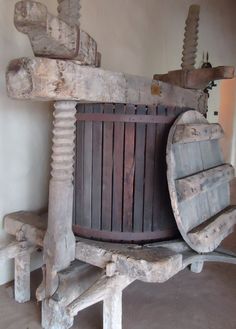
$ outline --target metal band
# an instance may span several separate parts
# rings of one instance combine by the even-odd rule
[[[136,123],[157,124],[155,123],[165,124],[172,123],[176,117],[176,116],[154,115],[131,115],[121,114],[123,115],[117,114],[111,114],[89,113],[77,113],[76,117],[78,121],[102,122],[117,122],[132,123]]]

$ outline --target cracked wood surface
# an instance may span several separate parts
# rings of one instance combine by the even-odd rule
[[[202,91],[193,91],[170,85],[166,83],[157,81],[153,83],[152,79],[116,72],[86,66],[82,66],[73,61],[69,61],[41,58],[20,58],[11,61],[8,67],[6,75],[7,91],[10,98],[17,99],[39,100],[43,101],[55,100],[73,100],[84,103],[88,102],[125,103],[146,105],[161,104],[166,106],[185,107],[195,109],[205,114],[207,97]]]

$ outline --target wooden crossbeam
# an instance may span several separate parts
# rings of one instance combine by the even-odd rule
[[[72,24],[69,19],[64,20],[63,11],[62,9],[59,17],[52,15],[47,11],[47,7],[39,2],[27,0],[17,2],[15,9],[15,13],[14,22],[17,29],[28,36],[35,56],[39,56],[51,58],[72,59],[78,61],[82,64],[96,66],[99,60],[99,55],[97,52],[97,44],[93,38],[87,33],[79,28],[77,24]]]
[[[234,76],[234,67],[230,66],[221,66],[214,68],[209,68],[193,69],[179,70],[171,71],[166,74],[158,74],[154,75],[154,80],[157,80],[165,82],[185,88],[192,89],[205,89],[211,81],[226,79],[232,79]]]
[[[220,213],[188,232],[188,236],[194,245],[199,245],[204,246],[202,252],[206,252],[210,251],[220,244],[220,242],[231,233],[233,232],[234,225],[236,224],[236,206],[232,207],[225,209]]]
[[[203,171],[194,175],[184,178],[176,180],[176,188],[178,197],[178,201],[184,201],[201,193],[202,192],[215,188],[225,182],[228,182],[232,180],[234,176],[234,169],[230,164],[227,164]]]
[[[146,105],[161,104],[166,106],[183,107],[191,108],[205,113],[207,97],[203,92],[187,90],[177,87],[172,86],[163,82],[154,82],[155,88],[152,88],[152,80],[147,78],[99,69],[86,66],[82,66],[75,62],[42,58],[21,58],[12,61],[8,67],[6,75],[8,95],[12,98],[17,99],[25,99],[46,101],[53,100],[75,100],[79,102],[87,102],[126,103]]]
[[[189,143],[203,141],[218,139],[224,137],[224,132],[222,128],[219,124],[204,124],[200,123],[202,124],[182,124],[177,126],[175,132],[175,134],[173,138],[173,143]]]

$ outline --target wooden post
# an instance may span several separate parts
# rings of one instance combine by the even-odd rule
[[[190,268],[191,272],[196,273],[198,274],[202,272],[204,264],[204,262],[202,261],[197,261],[199,262],[195,262],[190,265]]]
[[[15,300],[20,303],[22,303],[26,302],[30,300],[30,252],[28,251],[24,251],[15,257],[15,282],[14,286],[15,296]]]
[[[122,329],[122,290],[118,289],[116,289],[109,297],[104,300],[103,305],[103,329]]]
[[[52,170],[49,191],[49,200],[48,227],[44,241],[44,258],[46,266],[46,297],[51,297],[57,288],[58,284],[57,272],[58,272],[68,267],[75,257],[75,238],[72,229],[73,188],[74,156],[76,102],[72,101],[60,101],[55,104],[53,138]]]

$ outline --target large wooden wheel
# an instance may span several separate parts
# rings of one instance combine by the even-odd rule
[[[180,115],[172,127],[169,133],[167,148],[167,174],[170,196],[173,210],[177,225],[182,236],[191,248],[200,253],[211,252],[220,244],[223,239],[231,233],[236,222],[236,207],[230,205],[230,189],[229,182],[234,178],[234,168],[229,164],[225,164],[220,149],[219,140],[224,134],[220,124],[209,124],[207,120],[197,111],[188,111]]]

